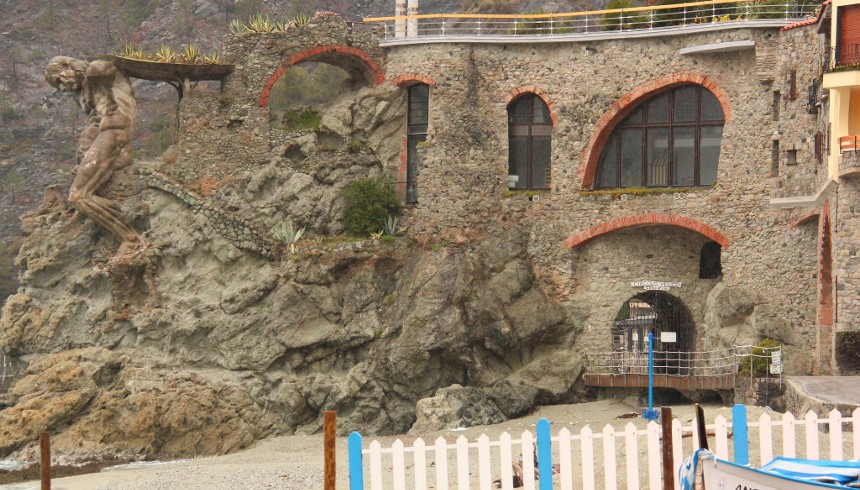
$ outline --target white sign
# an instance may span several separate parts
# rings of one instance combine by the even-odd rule
[[[631,283],[631,287],[641,287],[645,290],[651,290],[668,291],[672,288],[680,288],[683,284],[680,282],[672,282],[650,281],[636,281]]]
[[[771,357],[770,374],[781,374],[782,370],[781,351],[771,351]]]
[[[663,331],[665,332],[661,332],[661,336],[660,339],[661,343],[673,343],[677,342],[677,333],[675,332],[667,332]]]

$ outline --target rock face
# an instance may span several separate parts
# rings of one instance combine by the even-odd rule
[[[304,242],[296,254],[277,261],[236,247],[208,217],[170,192],[154,187],[126,200],[126,211],[153,246],[135,258],[113,258],[116,241],[93,222],[68,210],[32,218],[18,261],[23,287],[6,302],[0,323],[0,347],[25,366],[5,398],[8,407],[0,412],[0,455],[32,456],[39,431],[55,433],[54,448],[63,457],[78,460],[102,455],[205,454],[228,452],[270,434],[317,431],[323,410],[338,411],[340,432],[403,433],[416,423],[416,401],[435,395],[440,387],[462,384],[467,405],[482,399],[483,408],[457,415],[457,425],[520,415],[537,402],[572,401],[581,396],[572,388],[581,371],[577,359],[561,363],[575,326],[564,308],[544,294],[531,268],[523,235],[503,228],[485,240],[468,245],[421,246],[403,237],[393,242],[370,241],[350,243],[323,237],[322,243]],[[319,172],[329,171],[347,156],[336,152],[310,155],[302,164]],[[276,162],[265,170],[276,184],[302,178],[301,170]],[[260,180],[248,179],[245,190],[231,189],[232,196],[256,196]],[[312,178],[307,192],[319,193],[331,185]],[[267,196],[251,202],[288,212]],[[333,221],[333,205],[316,214]],[[370,152],[351,161],[373,160]]]

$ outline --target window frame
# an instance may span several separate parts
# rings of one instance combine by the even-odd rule
[[[722,144],[725,123],[725,113],[717,97],[704,86],[692,83],[686,83],[653,93],[636,104],[630,107],[623,119],[612,128],[598,158],[595,171],[595,176],[592,189],[599,190],[621,189],[634,187],[665,188],[709,187],[716,184],[716,176],[712,184],[701,184],[703,128],[720,128],[720,148]],[[675,132],[682,128],[693,128],[694,147],[693,184],[675,184]],[[641,132],[640,161],[640,184],[633,186],[623,186],[623,168],[622,135],[625,130],[634,130]],[[648,169],[650,164],[648,155],[649,133],[663,130],[667,133],[666,164],[666,185],[649,183]],[[682,89],[695,88],[695,117],[689,121],[676,121],[676,96]],[[607,152],[612,144],[616,145],[614,149],[615,166],[614,185],[606,186],[602,185],[601,172]],[[668,96],[667,107],[668,115],[665,121],[649,122],[649,104],[663,96]],[[708,92],[716,101],[723,115],[721,119],[703,119],[703,92]],[[638,114],[639,122],[631,122],[630,118]],[[717,157],[717,169],[720,162]]]
[[[405,204],[418,204],[417,187],[418,163],[417,158],[413,158],[413,154],[417,153],[417,145],[427,140],[429,129],[429,119],[430,97],[431,89],[429,84],[418,82],[407,86],[406,91],[407,106],[406,123],[406,175]],[[417,89],[426,89],[426,96],[422,102],[414,100],[413,95]],[[424,106],[422,111],[416,110],[415,106]],[[424,118],[416,118],[422,114]]]
[[[512,152],[514,139],[525,139],[526,151],[526,160],[525,165],[526,171],[525,188],[510,188],[506,189],[513,192],[544,191],[551,191],[552,161],[552,135],[554,128],[550,108],[546,101],[536,93],[530,92],[521,95],[509,103],[506,110],[508,126],[508,176],[517,175],[512,173],[513,156]],[[545,182],[544,187],[535,187],[534,182],[534,169],[535,165],[534,144],[536,140],[547,141],[549,146],[549,158],[544,162]],[[514,121],[513,111],[520,105],[528,103],[527,123],[518,122]],[[535,107],[537,103],[543,104],[543,112],[546,117],[546,121],[537,123]],[[535,127],[544,128],[545,134],[535,134]],[[515,128],[526,128],[524,135],[513,129]]]

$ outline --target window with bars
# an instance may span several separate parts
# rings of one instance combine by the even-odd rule
[[[513,101],[508,107],[509,159],[508,188],[514,190],[541,190],[550,188],[551,176],[551,147],[552,121],[549,109],[545,102],[535,94],[526,94]]]
[[[417,188],[418,158],[417,151],[418,143],[426,141],[428,130],[429,98],[429,86],[422,83],[412,85],[408,89],[407,127],[406,204],[412,204],[417,203]]]
[[[708,90],[698,85],[689,84],[664,91],[646,100],[638,106],[615,127],[602,151],[597,170],[596,188],[604,189],[638,187],[679,187],[710,186],[716,182],[717,171],[724,120],[722,108],[717,98]]]

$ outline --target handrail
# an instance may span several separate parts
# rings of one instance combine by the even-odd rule
[[[398,16],[362,18],[363,22],[379,22],[418,19],[544,19],[553,19],[633,12],[645,12],[683,8],[738,3],[742,4],[747,3],[751,7],[756,7],[756,3],[749,0],[712,0],[677,4],[636,7],[575,12],[539,14],[425,14]]]

